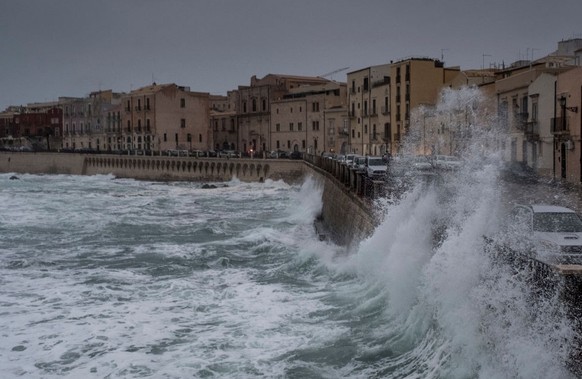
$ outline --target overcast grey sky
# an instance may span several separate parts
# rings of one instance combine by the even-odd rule
[[[221,94],[240,85],[248,85],[251,75],[263,76],[270,73],[317,76],[346,67],[351,69],[334,75],[333,80],[346,81],[346,72],[411,56],[443,57],[447,66],[460,66],[464,69],[477,68],[494,62],[507,64],[519,59],[538,58],[555,51],[558,41],[582,36],[582,0],[357,0],[207,0],[0,0],[0,111],[11,105],[55,100],[60,96],[86,96],[92,91],[108,89],[123,92],[156,82],[190,86],[192,90]]]

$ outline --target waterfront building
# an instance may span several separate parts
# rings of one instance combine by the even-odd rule
[[[552,133],[554,137],[554,164],[556,168],[556,176],[568,182],[575,183],[582,183],[582,76],[582,67],[579,66],[570,70],[558,73],[556,81],[556,96],[554,105],[555,113],[552,123]]]
[[[19,108],[19,110],[13,114],[13,119],[12,138],[19,140],[18,145],[24,148],[29,148],[35,150],[57,150],[60,146],[62,132],[63,116],[62,111],[56,102],[45,102],[41,103],[31,103]]]
[[[288,93],[280,100],[276,100],[271,103],[271,128],[269,145],[273,147],[273,150],[290,152],[297,151],[317,155],[325,152],[336,153],[341,146],[336,137],[336,128],[344,125],[346,117],[337,111],[345,110],[346,100],[346,84],[330,81],[324,84],[305,85],[289,89]]]
[[[507,132],[506,140],[501,141],[501,147],[506,161],[519,163],[529,167],[539,174],[552,177],[556,177],[556,166],[554,162],[554,143],[566,134],[552,127],[555,122],[555,90],[556,76],[560,73],[571,69],[567,58],[554,56],[548,56],[533,62],[527,61],[519,61],[514,63],[508,68],[499,72],[495,87],[499,121]]]
[[[14,117],[16,113],[17,115],[17,110],[13,109],[7,109],[4,111],[0,112],[0,139],[8,139],[12,138],[15,134],[15,130]],[[1,144],[4,145],[4,143]]]
[[[390,150],[391,136],[390,111],[391,107],[390,96],[390,80],[391,64],[383,64],[352,71],[347,74],[348,90],[349,124],[350,128],[348,138],[349,139],[347,152],[365,155],[378,155]]]
[[[169,150],[206,150],[211,137],[209,130],[210,114],[209,93],[192,92],[189,87],[179,86],[175,84],[155,84],[137,89],[123,95],[121,99],[121,133],[122,149],[131,153],[140,154],[161,154]]]
[[[263,155],[267,152],[275,149],[275,146],[271,144],[271,132],[272,128],[271,117],[271,102],[280,100],[291,90],[300,86],[324,84],[330,81],[319,77],[311,77],[269,74],[260,79],[255,76],[251,77],[250,86],[239,86],[238,89],[239,96],[238,101],[238,135],[239,141],[238,145],[241,150],[248,153]]]
[[[229,150],[240,151],[238,133],[238,98],[239,94],[237,90],[228,91],[226,96],[210,95],[210,102],[211,106],[210,113],[211,140],[208,145],[215,150]]]
[[[387,132],[391,137],[390,151],[393,154],[399,151],[399,146],[403,135],[407,134],[410,124],[410,115],[412,110],[420,106],[434,106],[439,98],[441,90],[451,82],[460,72],[459,67],[446,68],[440,60],[428,58],[410,58],[391,64],[390,75],[392,79],[390,123],[391,129]]]
[[[95,152],[120,150],[117,143],[119,138],[119,132],[113,137],[112,123],[115,118],[112,113],[115,108],[117,119],[117,124],[119,124],[119,106],[121,102],[121,94],[110,90],[91,92],[88,97],[82,98],[69,98],[63,97],[59,99],[60,106],[63,110],[64,120],[64,131],[62,141],[62,149],[67,151]]]

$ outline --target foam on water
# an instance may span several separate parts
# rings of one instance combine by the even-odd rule
[[[493,133],[499,133],[492,120],[481,120],[473,114],[472,139],[462,152],[463,166],[459,171],[442,173],[438,180],[414,182],[396,203],[385,205],[385,219],[370,238],[362,242],[358,250],[341,265],[341,270],[354,273],[365,280],[374,296],[366,295],[368,302],[385,302],[382,313],[383,323],[377,333],[389,347],[402,349],[395,360],[384,360],[386,377],[453,378],[572,378],[566,367],[576,334],[561,303],[554,295],[540,300],[532,288],[509,268],[497,264],[485,253],[483,236],[496,231],[503,206],[500,202],[501,185],[498,179],[500,163],[498,152],[486,150],[487,160],[483,160],[484,141],[493,141]],[[480,95],[476,90],[466,89],[455,93],[445,93],[444,100],[437,108],[445,118],[458,106],[478,103]],[[418,151],[418,147],[404,146],[411,151]],[[413,129],[410,144],[415,142]]]
[[[136,378],[147,377],[181,377],[398,378],[572,378],[566,367],[575,334],[560,302],[551,294],[540,298],[512,269],[493,261],[484,251],[483,236],[497,229],[501,212],[498,153],[485,143],[499,136],[494,120],[481,119],[478,91],[446,92],[435,114],[445,123],[458,107],[471,110],[472,141],[463,148],[464,167],[426,181],[411,181],[402,187],[408,190],[377,203],[385,217],[374,233],[349,254],[342,248],[316,238],[312,223],[321,211],[322,187],[310,177],[299,188],[282,182],[244,183],[236,180],[204,189],[200,183],[156,183],[101,176],[87,177],[19,175],[20,180],[9,180],[10,174],[0,174],[0,238],[0,364],[6,377]],[[402,149],[418,152],[414,116],[409,140]]]

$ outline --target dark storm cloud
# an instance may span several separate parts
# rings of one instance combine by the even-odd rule
[[[558,40],[580,36],[579,16],[582,12],[582,1],[564,0],[559,3],[534,0],[494,0],[484,1],[464,0],[350,1],[278,0],[154,1],[7,0],[0,4],[0,49],[2,53],[0,76],[0,109],[12,104],[54,100],[61,96],[83,96],[97,89],[129,90],[148,84],[153,80],[191,86],[192,90],[221,93],[248,83],[250,76],[277,73],[304,75],[320,75],[344,67],[353,70],[410,56],[444,57],[447,64],[470,68],[534,57],[538,58],[555,50]],[[334,80],[345,80],[345,71],[334,76]]]

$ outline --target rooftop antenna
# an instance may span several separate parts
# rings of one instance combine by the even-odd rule
[[[444,52],[450,50],[448,49],[441,49],[441,62],[445,63],[444,62]]]
[[[480,68],[485,69],[485,57],[491,57],[491,55],[487,54],[482,54],[482,67]]]

